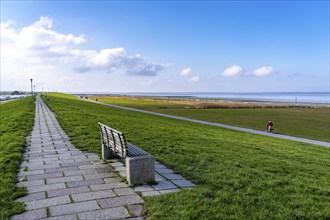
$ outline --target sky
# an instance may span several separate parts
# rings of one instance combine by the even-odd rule
[[[329,1],[153,1],[5,1],[1,0],[1,91],[30,91],[30,78],[38,91],[81,92],[220,92],[329,92]]]

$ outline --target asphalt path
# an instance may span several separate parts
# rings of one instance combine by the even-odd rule
[[[175,119],[187,121],[198,123],[208,125],[234,130],[246,132],[267,136],[284,139],[289,140],[306,143],[322,146],[326,147],[330,147],[330,143],[321,141],[308,139],[304,138],[295,137],[281,134],[272,133],[268,133],[268,132],[251,129],[228,125],[217,123],[210,122],[201,120],[188,118],[184,117],[171,115],[160,113],[144,110],[127,107],[120,106],[116,105],[103,103],[94,101],[89,99],[81,99],[83,100],[102,105],[121,109],[133,111],[144,113],[154,115],[165,117]]]

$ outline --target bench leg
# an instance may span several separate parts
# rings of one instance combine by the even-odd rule
[[[144,156],[128,157],[126,159],[126,166],[127,180],[130,185],[141,184],[149,183],[151,182],[155,182],[155,171],[154,159],[152,155],[142,155]]]
[[[112,152],[111,152],[110,148],[107,147],[102,144],[102,159],[109,159],[113,158]]]

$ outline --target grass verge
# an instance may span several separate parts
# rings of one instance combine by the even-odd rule
[[[330,218],[330,178],[329,174],[330,164],[329,157],[330,149],[318,146],[218,128],[130,111],[122,110],[71,99],[52,96],[48,104],[56,114],[62,127],[70,137],[72,143],[79,148],[100,154],[101,150],[100,137],[97,121],[99,121],[123,132],[129,141],[154,155],[156,159],[176,172],[193,181],[198,187],[192,190],[184,190],[180,192],[161,196],[145,198],[146,202],[145,207],[150,219],[326,219]]]
[[[24,204],[13,200],[18,197],[26,194],[26,190],[27,189],[15,186],[17,181],[16,176],[22,157],[23,149],[25,145],[25,137],[29,134],[32,129],[34,116],[34,104],[30,97],[25,98],[1,104],[0,105],[0,158],[0,219],[7,219],[12,215],[24,211]]]
[[[211,122],[220,123],[259,130],[266,130],[266,123],[271,119],[274,123],[274,128],[276,133],[306,138],[323,141],[330,142],[330,108],[305,108],[287,107],[272,105],[260,105],[255,106],[252,104],[245,105],[241,103],[223,103],[219,109],[208,108],[210,109],[199,108],[204,103],[181,101],[170,101],[146,98],[118,97],[101,97],[88,97],[93,100],[97,99],[101,102],[136,108],[168,114],[203,120]]]

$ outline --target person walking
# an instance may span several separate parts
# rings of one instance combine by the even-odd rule
[[[272,121],[268,121],[267,126],[267,132],[272,132],[273,130],[273,125]]]

